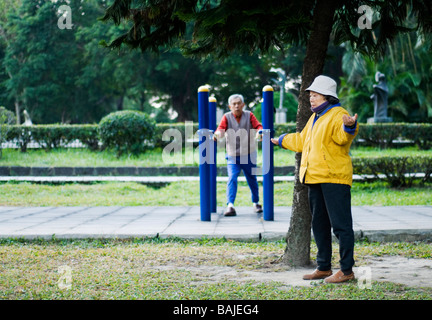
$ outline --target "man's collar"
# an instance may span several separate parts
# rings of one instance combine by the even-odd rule
[[[236,119],[240,119],[242,117],[243,113],[243,110],[242,113],[238,116],[237,117],[233,111],[232,113]]]

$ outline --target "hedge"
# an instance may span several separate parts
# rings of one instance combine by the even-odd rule
[[[378,123],[376,124],[362,124],[355,140],[362,142],[367,145],[382,148],[388,148],[397,146],[401,142],[407,141],[417,145],[420,150],[429,150],[432,146],[432,124],[421,124],[399,123]]]
[[[39,143],[41,147],[46,150],[50,150],[54,148],[63,147],[74,141],[79,141],[90,149],[95,151],[99,146],[98,125],[42,125],[24,126],[12,125],[9,129],[6,139],[9,142],[16,142],[22,151],[26,151],[29,143],[33,141]]]
[[[422,183],[431,181],[432,169],[432,156],[424,156],[406,157],[402,156],[386,156],[382,157],[364,157],[352,159],[354,174],[362,176],[366,179],[385,179],[393,187],[407,187],[420,178],[416,174],[421,173],[420,179]],[[47,150],[67,146],[70,142],[79,141],[91,150],[97,150],[101,145],[99,133],[99,125],[58,125],[8,126],[6,141],[16,142],[22,151],[26,151],[30,141],[35,141]],[[394,145],[394,139],[409,139],[421,149],[427,149],[431,147],[432,124],[361,124],[359,136],[364,142],[375,146],[386,147]],[[198,124],[192,122],[188,127],[181,123],[173,124],[156,124],[151,141],[146,142],[153,147],[165,147],[170,141],[163,141],[162,137],[164,132],[169,129],[175,129],[180,132],[184,143],[184,138],[187,132],[186,140],[192,138],[198,129]],[[275,136],[288,132],[296,132],[295,124],[275,124]]]
[[[354,141],[354,146],[359,145],[363,145],[381,148],[393,148],[405,143],[417,145],[420,150],[429,150],[432,146],[432,124],[428,123],[417,124],[407,123],[377,123],[373,124],[365,123],[361,123],[359,131]],[[275,124],[275,135],[276,137],[284,133],[289,133],[296,132],[296,126],[292,122],[287,124]]]
[[[35,125],[27,127],[25,126],[10,126],[5,141],[17,141],[22,151],[26,150],[28,144],[31,140],[39,142],[43,148],[50,149],[64,146],[73,141],[77,140],[93,150],[97,149],[101,143],[97,124],[91,125]],[[417,145],[420,150],[426,150],[432,148],[432,124],[387,123],[377,124],[369,124],[361,123],[359,132],[352,146],[365,145],[381,148],[388,148],[400,145],[401,141]],[[150,147],[165,147],[169,142],[162,140],[163,132],[168,129],[175,129],[180,132],[184,141],[186,127],[185,123],[174,123],[170,124],[162,123],[157,123],[151,139],[147,142]],[[296,132],[296,127],[295,123],[274,124],[274,136],[277,137],[284,133],[289,133]],[[194,135],[198,129],[198,123],[190,123],[189,127]]]
[[[393,187],[411,187],[414,181],[420,179],[422,183],[429,182],[431,181],[432,168],[432,156],[417,156],[413,157],[403,156],[385,156],[383,157],[376,157],[372,158],[368,157],[352,159],[354,175],[355,174],[362,176],[366,179],[384,179]]]

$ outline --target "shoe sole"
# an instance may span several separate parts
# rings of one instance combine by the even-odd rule
[[[349,278],[345,280],[338,281],[332,282],[328,282],[324,280],[325,283],[328,284],[339,284],[349,282],[355,280],[355,277],[351,277],[353,278]]]

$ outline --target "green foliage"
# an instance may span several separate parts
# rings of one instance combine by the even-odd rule
[[[432,148],[432,124],[406,124],[401,127],[401,135],[407,139],[412,141],[422,150],[428,150]]]
[[[2,106],[0,108],[0,160],[2,157],[2,143],[6,140],[9,129],[9,125],[14,123],[16,121],[14,115],[11,111],[7,110]]]
[[[296,116],[297,112],[298,102],[294,96],[291,92],[285,92],[284,95],[283,107],[287,113],[286,114],[286,118],[287,122],[295,122],[296,120]],[[262,105],[261,103],[254,105],[253,112],[255,116],[256,116],[259,121],[262,121]],[[280,91],[276,91],[275,93],[274,91],[274,106],[275,108],[279,108],[280,98]]]
[[[33,140],[38,142],[45,150],[62,147],[76,140],[87,146],[91,150],[98,150],[101,142],[99,125],[39,125],[27,126],[7,125],[2,127],[5,133],[4,137],[4,142],[16,142],[22,151],[25,152],[29,143]],[[371,146],[381,148],[385,148],[398,147],[400,143],[415,145],[421,150],[429,150],[432,145],[432,124],[387,123],[375,124],[361,124],[359,132],[354,142],[354,147],[360,145]],[[173,129],[180,132],[183,144],[186,139],[192,139],[198,128],[197,122],[190,122],[190,127],[186,136],[187,123],[157,123],[151,130],[151,134],[146,134],[147,143],[147,147],[164,148],[169,142],[163,140],[163,133],[168,130]],[[296,125],[293,121],[289,123],[277,124],[273,125],[275,130],[274,136],[278,137],[283,134],[296,132]],[[143,114],[135,111],[128,111],[125,113],[134,113]]]
[[[385,157],[363,158],[353,158],[353,165],[354,173],[367,177],[371,175],[373,179],[376,179],[383,175],[385,180],[393,187],[411,187],[414,181],[419,179],[415,173],[424,173],[424,176],[420,177],[420,178],[423,183],[431,180],[432,168],[432,156],[426,156],[409,157],[401,156],[383,156]]]
[[[431,69],[432,57],[428,38],[415,32],[398,35],[393,42],[387,44],[387,55],[375,60],[364,56],[347,46],[342,60],[342,68],[344,72],[341,82],[339,96],[344,106],[353,112],[358,113],[361,122],[374,115],[374,106],[371,97],[373,93],[373,87],[376,83],[374,76],[378,70],[386,75],[389,92],[388,101],[388,114],[397,122],[430,122],[432,118],[432,92],[430,83],[432,82]]]
[[[169,130],[175,130],[181,133],[182,140],[183,144],[187,139],[193,139],[194,134],[198,131],[198,123],[191,123],[189,129],[186,129],[187,125],[184,123],[157,123],[154,134],[154,142],[156,148],[162,148],[166,146],[169,142],[163,140],[163,134]],[[188,136],[186,130],[190,131]]]
[[[10,125],[14,123],[15,123],[16,119],[15,115],[10,111],[6,109],[2,106],[0,106],[0,125]]]
[[[315,16],[316,1],[295,2],[291,1],[252,1],[246,0],[207,2],[196,1],[141,1],[115,0],[105,12],[104,21],[112,20],[117,26],[124,21],[134,26],[110,43],[109,47],[118,48],[124,44],[134,48],[158,52],[167,45],[174,46],[182,45],[186,53],[204,57],[210,54],[219,57],[226,57],[236,50],[250,54],[258,52],[265,53],[275,47],[282,50],[286,45],[307,43]],[[342,43],[348,43],[358,51],[368,55],[385,54],[388,40],[393,40],[398,33],[407,31],[411,26],[406,24],[407,18],[412,15],[417,17],[417,29],[425,33],[430,32],[430,1],[402,1],[397,0],[385,1],[368,1],[367,5],[371,7],[372,11],[381,13],[373,23],[371,32],[360,32],[357,22],[360,16],[355,9],[366,3],[359,0],[337,2],[335,9],[335,22],[333,26],[334,42],[338,45]],[[193,29],[193,36],[186,32],[187,26]]]
[[[90,150],[94,150],[98,149],[99,138],[98,135],[98,125],[44,125],[22,126],[15,125],[9,126],[9,130],[7,136],[7,141],[13,142],[14,140],[18,145],[22,152],[26,152],[28,145],[31,141],[35,141],[39,143],[41,147],[48,151],[54,148],[62,147],[73,141],[77,140],[86,145]]]
[[[432,144],[432,124],[418,124],[396,123],[378,123],[374,124],[361,124],[358,134],[355,141],[357,143],[383,148],[395,147],[397,145],[397,141],[406,140],[414,142],[421,150],[426,150],[431,148]]]
[[[99,124],[99,135],[105,147],[114,149],[119,156],[125,153],[130,153],[134,155],[144,152],[148,144],[152,143],[155,131],[155,123],[148,115],[142,112],[127,110],[112,113],[104,117]]]
[[[294,123],[288,123],[284,124],[274,124],[274,128],[275,132],[274,137],[278,137],[283,134],[288,133],[295,133],[296,131],[296,124]]]

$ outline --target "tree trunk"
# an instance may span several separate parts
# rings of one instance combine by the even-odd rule
[[[120,96],[117,100],[117,111],[121,111],[125,108],[123,108],[124,98],[124,94],[121,95],[123,96]]]
[[[15,100],[14,104],[15,104],[16,123],[18,125],[22,124],[21,123],[21,114],[20,116],[21,109],[18,101],[18,97],[16,97]]]
[[[296,128],[297,132],[301,132],[311,115],[309,97],[305,90],[312,82],[314,78],[322,73],[325,61],[336,8],[338,1],[334,0],[328,1],[318,0],[314,10],[312,30],[307,43],[306,54],[303,65],[302,78],[297,115]],[[299,175],[301,153],[296,153],[295,178],[292,211],[289,228],[286,239],[287,245],[284,252],[283,261],[292,266],[306,266],[310,264],[311,217],[308,200],[307,187],[300,182]]]

